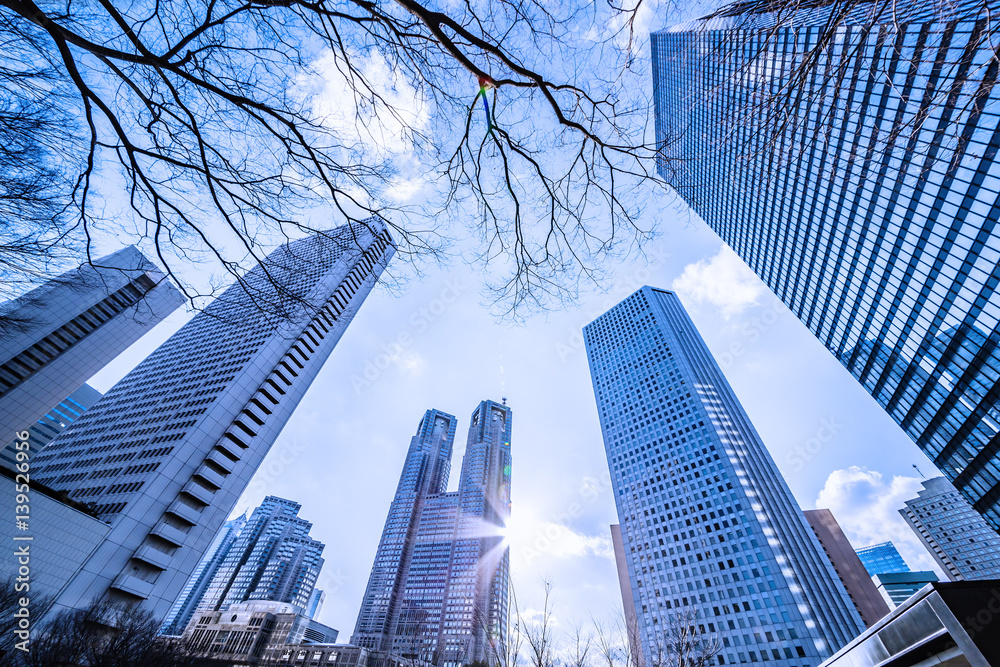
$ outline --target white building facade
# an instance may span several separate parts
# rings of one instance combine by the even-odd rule
[[[38,480],[80,501],[92,503],[101,518],[110,524],[110,533],[57,598],[53,609],[80,608],[99,596],[142,603],[160,619],[165,616],[278,435],[394,253],[394,246],[382,222],[375,220],[343,227],[282,245],[163,344],[34,459]]]

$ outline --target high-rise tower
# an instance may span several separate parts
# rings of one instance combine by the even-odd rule
[[[325,545],[310,537],[311,523],[297,516],[301,504],[269,495],[244,523],[225,551],[217,556],[218,565],[195,608],[198,612],[224,610],[231,605],[251,600],[266,600],[289,603],[297,609],[297,613],[305,614],[323,563],[321,555]]]
[[[659,172],[841,362],[996,530],[1000,530],[1000,231],[1000,92],[994,55],[1000,5],[994,0],[949,3],[878,0],[849,3],[733,3],[734,10],[652,34],[652,52],[657,140],[665,147]]]
[[[938,564],[952,581],[992,579],[1000,579],[1000,538],[945,478],[937,477],[923,482],[923,489],[899,511]]]
[[[484,400],[472,415],[458,491],[447,493],[451,456],[457,421],[453,416],[433,409],[426,412],[411,442],[397,490],[387,519],[351,642],[368,649],[376,662],[392,656],[416,655],[420,660],[443,667],[459,667],[470,662],[491,660],[489,642],[506,640],[509,597],[509,551],[500,534],[510,512],[511,434],[511,410],[506,405]]]
[[[669,650],[676,624],[695,626],[705,635],[719,636],[724,645],[720,654],[726,663],[769,661],[777,667],[814,667],[864,629],[864,624],[771,457],[678,298],[674,293],[645,286],[583,329],[616,503],[624,550],[646,665],[654,664]]]
[[[111,524],[111,532],[55,601],[56,609],[82,607],[98,596],[142,602],[158,617],[163,619],[276,438],[392,256],[395,248],[382,222],[374,219],[287,243],[276,250],[171,337],[35,458],[33,469],[40,481],[81,501],[93,503],[100,516]]]
[[[855,551],[869,576],[890,573],[908,573],[910,569],[892,542],[884,542],[856,549]]]
[[[66,397],[44,415],[25,429],[30,434],[28,439],[31,454],[36,453],[50,442],[100,399],[101,393],[88,384],[84,384]],[[0,450],[0,466],[5,466],[12,470],[17,468],[16,449],[9,446]]]
[[[9,302],[0,305],[0,317],[11,321],[0,337],[0,429],[4,459],[14,459],[13,433],[28,429],[65,398],[82,387],[85,382],[183,303],[185,299],[160,270],[135,248],[131,246],[66,273]],[[36,452],[44,443],[32,442],[31,452]]]

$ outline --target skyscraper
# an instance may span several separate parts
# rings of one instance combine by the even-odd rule
[[[27,430],[64,399],[75,392],[97,372],[183,303],[185,299],[160,270],[135,248],[131,246],[66,273],[13,300],[0,305],[0,317],[21,324],[5,328],[0,337],[0,430],[4,459],[12,459],[14,451],[10,442],[15,432]],[[32,442],[32,453],[39,448]]]
[[[30,456],[36,453],[50,442],[95,403],[101,397],[101,393],[89,385],[85,384],[71,393],[43,416],[26,428],[29,433]],[[14,470],[16,463],[14,449],[9,444],[6,448],[0,449],[0,464]]]
[[[768,452],[675,293],[645,286],[584,328],[584,335],[646,663],[651,664],[667,648],[674,623],[697,625],[703,633],[720,635],[724,644],[721,654],[726,663],[773,661],[776,667],[814,667],[864,629],[861,619]]]
[[[511,408],[488,400],[480,403],[472,416],[458,490],[447,493],[452,451],[457,418],[437,410],[427,410],[411,442],[380,542],[351,643],[369,649],[377,667],[392,656],[416,655],[423,661],[443,667],[459,667],[470,662],[491,660],[489,641],[506,641],[509,596],[509,550],[500,533],[509,516],[511,460]]]
[[[950,579],[954,581],[985,579],[1000,579],[1000,538],[982,518],[944,477],[923,481],[923,488],[915,499],[909,500],[899,512]]]
[[[911,572],[909,568],[891,541],[859,548],[855,550],[861,562],[870,576],[881,574]]]
[[[652,47],[657,139],[665,149],[658,168],[691,206],[802,321],[886,410],[992,526],[1000,531],[1000,356],[996,347],[1000,339],[1000,198],[1000,95],[993,56],[997,3],[964,0],[954,3],[880,0],[854,3],[741,3],[741,8],[653,34]]]
[[[325,544],[310,538],[311,523],[297,516],[302,505],[295,502],[269,495],[246,521],[224,555],[220,555],[219,564],[196,607],[199,612],[225,610],[231,605],[251,600],[266,600],[289,603],[294,606],[299,614],[305,615],[324,561],[321,556]]]
[[[826,509],[805,510],[804,515],[814,531],[825,553],[826,553],[866,626],[870,627],[888,613],[889,609],[855,551],[830,510]]]
[[[247,519],[245,514],[226,522],[198,563],[174,604],[164,619],[160,633],[166,635],[177,636],[182,634],[198,607],[210,583],[235,542]]]
[[[160,620],[167,614],[201,557],[225,521],[244,488],[378,278],[395,249],[383,224],[373,218],[366,224],[347,225],[282,245],[171,337],[35,458],[33,469],[42,482],[81,501],[93,503],[101,517],[112,524],[109,535],[57,599],[54,608],[78,608],[101,596],[143,602]]]

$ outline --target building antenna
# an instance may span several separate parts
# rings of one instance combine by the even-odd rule
[[[919,469],[916,464],[913,464],[912,466],[918,473],[921,477],[923,479],[927,479]]]

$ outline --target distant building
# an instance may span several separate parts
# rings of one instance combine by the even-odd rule
[[[646,665],[656,665],[675,631],[673,624],[688,618],[724,642],[719,657],[725,664],[745,662],[783,667],[814,666],[864,629],[863,621],[755,428],[675,293],[645,286],[584,327],[584,338],[618,514],[625,563]]]
[[[887,573],[905,573],[911,571],[891,541],[856,549],[856,553],[870,576]]]
[[[643,656],[638,625],[638,617],[632,592],[625,549],[620,525],[614,523],[611,527],[612,542],[615,558],[620,592],[622,597],[626,636],[632,656]]]
[[[318,616],[326,597],[325,592],[319,589],[314,589],[307,604],[306,615],[311,618],[315,618]]]
[[[832,513],[826,509],[806,510],[804,514],[845,587],[866,626],[870,627],[887,613],[889,609],[851,545]]]
[[[915,499],[907,501],[900,513],[950,579],[954,581],[992,579],[1000,579],[1000,537],[983,518],[955,488],[943,477],[923,481],[923,488]]]
[[[35,454],[78,418],[101,398],[102,394],[88,384],[84,384],[73,392],[26,429],[29,433],[29,457]],[[0,450],[0,465],[13,469],[17,462],[15,458],[15,451],[10,445]]]
[[[904,602],[926,585],[938,581],[937,575],[930,571],[916,571],[918,572],[894,573],[875,574],[872,579],[882,597],[890,608],[895,608]]]
[[[1000,614],[992,610],[1000,610],[1000,591],[994,582],[942,582],[932,584],[923,591],[910,598],[823,663],[821,667],[892,667],[905,665],[927,667],[997,667],[1000,663]]]
[[[369,650],[376,667],[383,667],[392,655],[439,667],[459,667],[472,662],[493,660],[490,643],[506,641],[509,606],[509,549],[500,532],[509,517],[510,503],[512,411],[507,405],[487,400],[480,403],[471,417],[458,491],[447,492],[457,418],[437,410],[427,410],[411,442],[385,525],[351,642]]]
[[[288,644],[296,645],[306,643],[330,644],[336,641],[339,632],[299,613],[296,607],[287,603],[254,600],[232,605],[225,610],[210,612],[199,612],[184,635],[183,641],[194,657],[215,661],[225,664],[258,665],[267,653]]]
[[[226,522],[221,531],[217,534],[185,585],[179,597],[166,616],[161,627],[161,634],[174,636],[182,634],[195,612],[213,578],[235,542],[247,519],[246,514]]]
[[[4,465],[14,458],[10,440],[15,432],[31,429],[67,397],[75,393],[89,379],[182,304],[185,298],[162,272],[139,251],[131,246],[65,273],[14,300],[0,304],[0,319],[20,321],[20,326],[5,326],[0,335],[0,455]],[[40,449],[41,442],[32,444],[32,453]],[[51,434],[45,434],[46,444]]]
[[[310,538],[311,523],[297,516],[302,505],[296,502],[268,495],[245,522],[226,550],[217,556],[219,562],[196,607],[195,616],[200,616],[204,610],[224,611],[233,605],[252,600],[264,600],[288,603],[299,614],[308,616],[307,611],[324,561],[321,556],[325,544]]]
[[[139,603],[161,621],[165,617],[277,437],[346,330],[396,250],[383,221],[374,218],[290,241],[275,249],[146,358],[33,459],[32,478],[94,506],[101,519],[111,525],[110,533],[57,598],[53,611],[81,608],[98,596],[126,603]],[[60,394],[46,409],[67,394]]]

